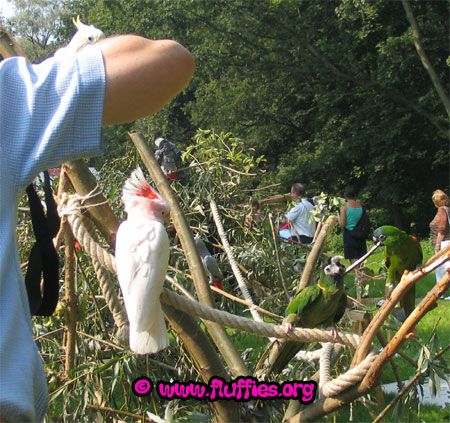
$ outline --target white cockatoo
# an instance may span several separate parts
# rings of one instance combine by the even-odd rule
[[[196,236],[194,240],[206,273],[209,279],[209,283],[214,285],[215,287],[223,290],[221,280],[223,279],[223,275],[220,269],[216,260],[210,253],[202,239],[200,237]]]
[[[83,48],[86,44],[92,44],[103,38],[105,38],[105,34],[99,29],[91,25],[86,25],[81,22],[79,16],[77,16],[77,20],[73,19],[73,22],[77,29],[77,31],[73,37],[68,45],[64,47],[59,49],[55,52],[54,57],[60,57],[73,55]]]
[[[169,217],[169,204],[149,184],[145,178],[141,169],[137,168],[125,182],[122,197],[127,215],[127,219],[121,223],[117,232],[115,255],[118,279],[122,292],[130,326],[129,331],[129,341],[130,349],[138,354],[155,353],[169,345],[167,331],[160,302],[160,297],[168,265],[169,255],[169,239],[164,224]]]

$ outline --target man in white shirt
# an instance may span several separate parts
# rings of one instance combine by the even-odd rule
[[[314,206],[305,196],[305,187],[300,183],[295,183],[291,189],[291,197],[296,203],[285,215],[285,222],[289,222],[291,233],[289,239],[300,244],[310,244],[312,241],[315,233],[316,225],[311,212],[314,208]]]

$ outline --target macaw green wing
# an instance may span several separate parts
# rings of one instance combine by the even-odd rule
[[[319,297],[321,293],[321,290],[317,284],[313,285],[306,286],[302,291],[300,291],[297,295],[287,308],[286,307],[285,314],[294,313],[300,316],[307,306],[315,302]]]
[[[399,282],[405,270],[413,271],[422,264],[423,256],[422,250],[419,242],[416,238],[397,228],[392,226],[383,226],[374,230],[374,239],[382,239],[383,245],[385,245],[385,251],[386,265],[388,268],[388,279],[389,283],[394,285]],[[410,314],[415,307],[415,284],[410,289],[406,291],[400,301],[401,305],[404,309],[406,316]]]

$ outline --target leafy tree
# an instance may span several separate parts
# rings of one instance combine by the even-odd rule
[[[58,35],[63,23],[63,19],[68,13],[61,0],[7,0],[14,5],[15,15],[9,19],[8,25],[13,34],[18,40],[28,57],[33,62],[38,62],[50,55],[61,40]]]
[[[213,128],[219,132],[232,132],[248,147],[267,158],[268,173],[253,180],[254,187],[278,181],[285,192],[293,182],[300,180],[317,191],[340,195],[346,184],[353,183],[361,188],[363,198],[379,224],[391,223],[425,235],[434,210],[430,200],[431,192],[438,187],[448,190],[448,119],[438,95],[414,48],[412,31],[401,2],[348,0],[320,2],[294,0],[249,2],[241,0],[231,2],[206,0],[158,2],[151,0],[66,0],[66,11],[58,21],[63,23],[55,33],[55,41],[67,41],[73,30],[70,20],[75,13],[110,34],[130,32],[153,38],[167,37],[177,39],[195,54],[197,65],[195,76],[187,89],[159,113],[134,125],[150,138],[165,135],[182,147],[189,145],[197,128]],[[439,78],[447,91],[447,41],[445,37],[449,4],[444,1],[411,2],[412,10],[421,33],[421,42]],[[110,131],[107,138],[112,156],[123,154],[126,128]],[[58,1],[39,0],[47,5]]]

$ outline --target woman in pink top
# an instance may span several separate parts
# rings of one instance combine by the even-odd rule
[[[437,212],[434,218],[430,223],[430,229],[432,244],[436,253],[450,244],[450,215],[449,198],[447,194],[441,190],[436,190],[433,194],[432,199],[434,204],[437,209]],[[448,261],[436,269],[436,279],[438,283],[445,274],[446,270],[450,268],[450,264]]]

